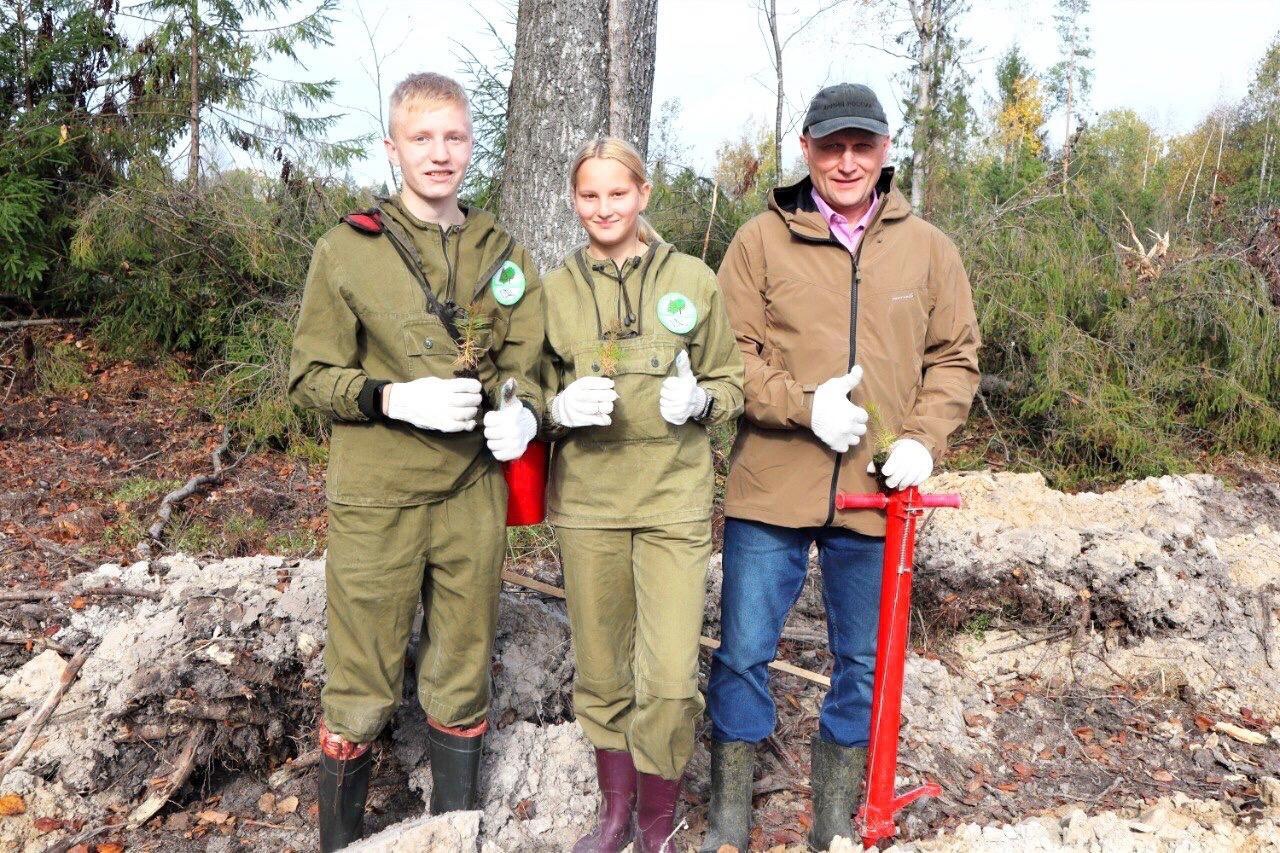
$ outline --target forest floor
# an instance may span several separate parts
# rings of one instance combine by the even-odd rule
[[[141,364],[110,358],[76,332],[40,330],[36,350],[60,354],[42,370],[19,334],[0,342],[0,749],[11,750],[77,650],[87,650],[83,670],[18,767],[0,782],[0,849],[120,850],[305,850],[315,845],[313,737],[323,639],[324,462],[270,449],[223,452],[224,476],[177,504],[158,541],[140,550],[164,498],[193,476],[211,473],[224,428],[203,414],[204,386],[183,363]],[[1211,474],[1135,482],[1100,495],[1063,496],[1030,474],[946,474],[934,487],[964,492],[969,510],[935,518],[921,536],[916,620],[904,708],[902,784],[937,779],[945,794],[902,813],[900,840],[929,849],[1110,849],[1120,836],[1142,849],[1280,844],[1280,807],[1280,618],[1280,469],[1253,461],[1217,464]],[[596,805],[589,749],[570,712],[572,664],[563,604],[555,595],[508,583],[495,663],[495,733],[490,743],[483,821],[460,836],[493,849],[561,849],[589,824]],[[775,673],[779,728],[759,751],[752,849],[800,846],[809,827],[808,750],[825,690],[814,678]],[[367,830],[399,832],[422,811],[428,787],[419,711],[409,698],[379,743]],[[811,579],[791,618],[778,657],[819,677],[831,673],[819,584]],[[555,549],[544,529],[513,535],[511,571],[548,585],[561,583]],[[706,822],[707,734],[701,727],[683,798],[681,845],[696,846]],[[718,635],[719,555],[710,570],[706,634]],[[159,791],[172,799],[134,826],[140,804]],[[173,791],[187,746],[194,759]]]

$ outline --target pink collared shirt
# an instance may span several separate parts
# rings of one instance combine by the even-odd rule
[[[833,209],[821,196],[815,188],[810,192],[818,211],[827,223],[833,236],[851,253],[855,253],[862,237],[870,223],[878,201],[879,194],[874,190],[867,210],[857,223],[851,226],[847,218]]]

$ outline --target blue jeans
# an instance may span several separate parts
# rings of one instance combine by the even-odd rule
[[[708,690],[708,708],[714,740],[758,742],[771,734],[776,726],[776,708],[769,692],[768,663],[775,658],[786,616],[800,595],[807,573],[810,545],[816,541],[819,551],[830,650],[834,657],[833,681],[821,708],[819,734],[824,740],[845,746],[867,746],[876,651],[884,540],[835,527],[790,528],[728,517],[725,522],[721,608],[721,647],[714,652]]]

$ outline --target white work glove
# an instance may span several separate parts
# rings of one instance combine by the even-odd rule
[[[894,442],[881,472],[885,479],[885,486],[892,489],[902,489],[921,485],[931,474],[933,466],[932,455],[925,446],[915,439],[903,438]]]
[[[486,413],[483,418],[485,439],[489,450],[496,460],[502,462],[514,460],[521,456],[537,432],[537,422],[532,412],[517,399],[513,397],[503,403],[499,409]]]
[[[664,379],[661,385],[659,407],[660,413],[664,420],[673,425],[683,425],[694,415],[702,411],[707,405],[707,392],[698,385],[686,351],[681,351],[676,358],[675,362],[677,373]]]
[[[418,428],[447,432],[469,431],[476,426],[476,418],[482,398],[480,381],[473,378],[446,379],[427,377],[404,383],[392,383],[382,390],[387,401],[385,410],[388,417],[407,422]]]
[[[614,381],[608,377],[586,376],[576,380],[553,398],[549,407],[552,420],[558,425],[571,428],[590,426],[607,426],[611,424],[610,415],[618,396],[614,388]]]
[[[859,443],[867,428],[868,415],[865,409],[854,404],[849,399],[849,394],[861,382],[862,368],[856,365],[847,374],[830,379],[818,386],[812,402],[811,427],[816,436],[835,452],[843,453]]]

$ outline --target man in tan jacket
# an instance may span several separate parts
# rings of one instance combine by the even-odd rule
[[[745,412],[739,423],[726,492],[721,646],[714,654],[707,702],[712,725],[712,822],[702,849],[714,851],[727,844],[745,852],[749,832],[754,747],[772,733],[777,716],[768,689],[768,664],[775,656],[783,625],[804,584],[811,544],[818,544],[834,669],[812,748],[813,825],[809,840],[812,847],[825,850],[835,835],[852,837],[851,817],[865,761],[876,648],[880,578],[885,518],[879,510],[835,512],[836,491],[864,492],[921,485],[950,435],[965,419],[977,386],[979,334],[968,281],[954,243],[919,217],[893,183],[889,131],[881,103],[867,86],[843,84],[823,89],[810,104],[800,139],[809,177],[771,192],[768,210],[745,224],[736,235],[718,275],[745,367]],[[875,445],[890,448],[877,478],[869,470]]]

